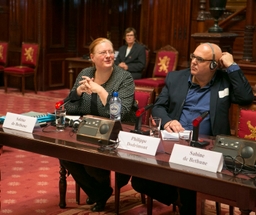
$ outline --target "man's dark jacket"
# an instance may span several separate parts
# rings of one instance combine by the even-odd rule
[[[215,79],[212,88],[211,86],[210,107],[210,115],[211,127],[213,136],[223,134],[230,135],[229,110],[231,103],[242,105],[246,105],[252,103],[254,96],[250,85],[241,70],[239,70],[229,73],[225,72],[221,70],[217,70]],[[182,111],[183,106],[187,95],[189,88],[188,80],[190,75],[190,69],[186,69],[179,71],[169,72],[165,80],[166,84],[156,101],[152,110],[152,115],[162,118],[162,127],[169,121],[175,119],[179,121]],[[223,94],[228,96],[222,96]]]

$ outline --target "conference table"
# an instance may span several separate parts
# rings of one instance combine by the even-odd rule
[[[152,156],[119,149],[103,151],[99,150],[99,145],[78,141],[75,133],[72,133],[72,128],[67,127],[64,132],[56,132],[54,126],[49,126],[43,129],[41,128],[35,128],[32,134],[28,133],[11,130],[0,127],[0,144],[3,145],[57,158],[114,171],[147,179],[188,189],[226,199],[236,202],[237,207],[241,210],[241,215],[248,215],[255,208],[256,196],[256,188],[254,180],[244,177],[237,177],[225,171],[214,173],[176,164],[169,163],[170,155],[175,142],[167,140],[163,141],[165,152],[157,153],[156,156]],[[66,181],[65,170],[60,170],[60,207],[65,207],[65,191]],[[123,130],[129,132],[133,126],[127,125],[122,125]],[[215,140],[209,137],[209,139],[211,148]]]

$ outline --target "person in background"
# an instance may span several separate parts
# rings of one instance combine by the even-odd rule
[[[115,64],[127,71],[129,71],[132,75],[133,79],[140,79],[142,76],[142,72],[145,67],[146,63],[146,52],[145,47],[137,42],[136,37],[137,37],[135,28],[130,27],[125,30],[124,34],[124,38],[126,42],[126,44],[120,47],[119,50],[118,54],[115,61]]]
[[[201,123],[199,133],[201,134],[214,136],[222,134],[230,135],[229,110],[231,103],[242,105],[247,105],[253,102],[254,96],[251,87],[239,66],[235,63],[232,55],[227,52],[223,52],[217,44],[205,43],[198,46],[190,56],[191,60],[190,68],[185,70],[170,72],[166,78],[166,84],[156,101],[152,110],[152,115],[162,119],[162,128],[169,132],[176,132],[193,129],[192,121],[206,111],[210,113]],[[180,215],[196,215],[196,192],[194,191],[181,188],[177,191],[176,187],[139,178],[133,176],[132,181],[132,185],[135,190],[150,196],[155,199],[165,204],[169,205],[175,202],[179,192],[181,205],[180,210]]]
[[[135,86],[131,74],[114,64],[114,51],[112,42],[105,38],[98,38],[92,42],[89,48],[90,56],[94,66],[82,70],[78,75],[68,97],[69,102],[65,104],[67,114],[74,115],[84,115],[89,114],[108,118],[110,117],[109,106],[109,101],[114,91],[117,91],[122,103],[121,112],[121,121],[131,121],[135,120],[135,113],[137,106],[134,97]],[[90,205],[96,203],[91,209],[93,212],[102,211],[104,210],[106,202],[111,195],[113,190],[110,185],[110,171],[64,160],[60,160],[60,164],[72,175],[76,182],[88,196],[86,203]]]

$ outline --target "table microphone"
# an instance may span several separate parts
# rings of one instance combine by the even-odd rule
[[[143,114],[148,110],[152,108],[153,106],[153,104],[150,104],[145,107],[138,109],[135,114],[136,114],[136,117],[139,117]]]
[[[153,107],[153,104],[150,104],[146,106],[137,110],[135,114],[136,116],[135,129],[130,131],[133,133],[136,133],[145,135],[149,135],[150,133],[149,129],[148,131],[142,131],[141,128],[142,120],[142,116],[145,112]]]
[[[192,121],[193,127],[193,135],[192,137],[191,146],[198,147],[202,148],[203,147],[210,144],[208,143],[210,142],[204,141],[199,141],[198,138],[199,132],[199,128],[200,124],[203,120],[209,113],[208,111],[207,111],[203,113]]]
[[[63,100],[59,100],[61,101],[56,102],[55,107],[55,109],[62,109],[60,108],[64,107],[64,105],[68,103],[69,101],[70,103],[70,99],[68,97]]]

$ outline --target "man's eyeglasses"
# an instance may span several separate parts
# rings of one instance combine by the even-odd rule
[[[196,60],[198,63],[202,63],[206,61],[214,61],[212,60],[208,60],[204,59],[201,57],[197,56],[192,53],[191,52],[190,57],[191,60],[196,59]]]
[[[116,52],[113,51],[104,51],[96,53],[103,56],[106,56],[107,54],[112,55]]]

